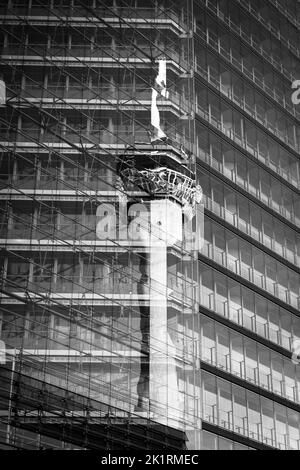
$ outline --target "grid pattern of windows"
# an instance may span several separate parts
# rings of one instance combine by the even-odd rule
[[[293,341],[300,339],[300,322],[299,317],[295,315],[259,294],[214,269],[210,268],[206,265],[201,263],[200,266],[201,278],[200,285],[201,289],[200,304],[209,309],[233,322],[238,324],[277,344],[282,345],[285,349],[292,350]]]
[[[51,412],[53,395],[64,395],[58,407],[62,424],[66,410],[87,415],[87,410],[101,409],[101,424],[112,426],[111,416],[136,423],[146,416],[145,427],[164,425],[192,449],[245,449],[267,447],[300,450],[300,365],[290,359],[300,336],[300,241],[299,237],[300,217],[300,107],[291,102],[292,81],[300,77],[300,3],[293,0],[55,0],[10,0],[0,7],[3,19],[0,50],[7,100],[0,108],[0,222],[1,274],[0,337],[9,348],[9,366],[4,370],[3,391],[10,410],[16,408],[12,400],[16,372],[23,372],[22,386]],[[200,254],[190,253],[184,244],[167,248],[163,283],[150,278],[151,248],[124,238],[122,230],[138,218],[137,233],[149,222],[149,214],[136,208],[135,203],[150,204],[151,196],[132,184],[126,195],[118,174],[120,161],[132,153],[138,165],[165,166],[193,174],[203,191],[202,206],[204,216]],[[38,444],[32,444],[32,430],[12,428],[10,444],[22,448],[72,448],[75,444],[61,436],[38,433]],[[158,93],[157,110],[165,139],[154,139],[152,120],[154,90]],[[162,62],[166,67],[166,93],[162,93],[155,80]],[[152,367],[161,348],[168,356],[167,369],[161,364]],[[141,439],[129,433],[116,440],[140,446]],[[165,322],[155,309],[162,298],[167,313]],[[158,346],[153,339],[153,314],[158,320]],[[11,428],[0,425],[0,438]],[[160,396],[165,396],[165,406],[158,406]],[[167,445],[178,445],[167,437]],[[46,399],[40,389],[49,391]]]
[[[202,371],[203,403],[204,413],[207,420],[213,423],[242,435],[250,437],[252,439],[280,449],[285,449],[287,445],[292,449],[299,450],[299,424],[300,414],[294,411],[263,397],[217,377],[209,373]]]
[[[207,317],[201,316],[201,333],[202,359],[207,362],[227,371],[232,374],[256,385],[286,398],[291,401],[300,403],[300,379],[299,368],[291,362],[290,358],[281,355],[235,331]]]
[[[299,449],[299,414],[289,407],[289,402],[299,403],[299,365],[291,361],[291,354],[300,335],[299,308],[299,168],[300,110],[291,100],[291,84],[300,74],[299,49],[299,4],[287,1],[202,0],[195,3],[196,29],[195,37],[196,103],[196,151],[199,161],[199,178],[203,189],[206,212],[202,253],[200,265],[201,356],[208,369],[219,370],[228,377],[227,381],[202,370],[202,386],[205,420],[254,440],[282,449]],[[218,449],[218,437],[206,434],[203,438],[203,447]],[[243,388],[230,382],[230,375],[245,383]],[[270,393],[279,398],[268,399]],[[256,389],[261,395],[248,391]]]

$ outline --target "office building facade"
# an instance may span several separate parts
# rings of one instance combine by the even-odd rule
[[[299,179],[300,106],[292,102],[293,84],[300,76],[299,3],[292,0],[150,0],[50,0],[46,6],[41,0],[9,0],[1,7],[0,156],[1,336],[1,447],[7,449],[104,449],[117,450],[242,449],[300,449],[300,368],[297,355],[300,338],[299,299],[300,248],[299,239],[300,212]]]

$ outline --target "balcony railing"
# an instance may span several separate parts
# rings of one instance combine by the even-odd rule
[[[258,151],[258,149],[252,146],[250,142],[239,134],[235,132],[233,128],[229,128],[225,126],[222,122],[218,120],[213,116],[205,109],[198,104],[196,111],[197,113],[225,135],[256,158],[261,161],[267,166],[266,157]],[[277,171],[281,176],[293,185],[298,187],[299,183],[298,179],[293,174],[289,174],[282,171]]]
[[[266,93],[274,100],[290,113],[293,117],[298,117],[298,112],[296,111],[296,107],[291,106],[282,93],[279,89],[273,88],[265,84],[263,75],[259,76],[258,72],[250,69],[245,66],[243,60],[239,60],[233,56],[231,52],[223,48],[219,43],[218,37],[212,33],[207,31],[200,31],[196,33],[201,37],[201,38],[221,55],[223,59],[224,59],[231,64],[238,70],[241,72],[257,85],[260,89]]]
[[[139,7],[129,8],[131,7],[116,7],[108,8],[97,6],[94,16],[92,10],[80,6],[64,5],[50,9],[47,5],[43,6],[41,0],[41,5],[28,7],[26,6],[15,6],[0,12],[9,15],[31,16],[35,17],[38,16],[48,22],[51,18],[59,20],[62,17],[67,17],[70,22],[73,18],[80,19],[86,18],[94,23],[97,23],[97,17],[105,18],[105,21],[116,20],[120,16],[128,22],[133,21],[136,23],[139,19],[143,23],[148,23],[152,26],[156,23],[165,23],[172,22],[178,27],[184,30],[188,30],[187,13],[183,11],[181,13],[172,9],[167,9]]]
[[[252,383],[273,393],[293,402],[300,403],[299,390],[296,386],[289,385],[287,381],[277,379],[271,375],[271,371],[267,374],[257,367],[251,367],[246,364],[245,360],[239,361],[235,360],[228,354],[222,357],[220,353],[216,355],[216,347],[202,349],[203,351],[201,357],[202,360],[216,367],[224,370],[230,374],[234,375],[244,380]]]
[[[265,428],[262,424],[262,422],[254,423],[249,420],[247,416],[244,417],[236,416],[232,410],[226,411],[220,408],[216,405],[209,405],[204,402],[203,409],[203,420],[220,427],[244,436],[256,441],[261,442],[269,446],[284,450],[300,450],[300,440],[292,438],[286,434],[282,434],[274,427]]]
[[[264,50],[260,43],[257,43],[252,35],[251,36],[242,30],[242,26],[236,24],[232,21],[230,17],[225,16],[225,14],[209,0],[201,0],[206,4],[207,8],[214,12],[216,15],[243,39],[253,48],[257,51],[269,62],[287,78],[293,80],[293,76],[280,62],[275,60],[272,55],[268,51]],[[299,51],[286,40],[281,36],[277,32],[272,26],[266,23],[259,13],[257,13],[247,1],[243,0],[236,0],[243,6],[262,24],[278,39],[285,43],[285,44],[299,59]]]
[[[287,48],[290,49],[297,58],[300,58],[300,53],[299,49],[294,46],[289,40],[283,36],[282,35],[279,30],[276,30],[271,24],[266,22],[259,12],[258,13],[247,0],[235,0],[237,1],[254,17],[267,29],[271,32],[273,36],[286,45]],[[270,0],[271,1],[274,4],[279,2]]]
[[[270,122],[261,114],[257,110],[255,106],[251,107],[246,103],[244,97],[239,97],[235,95],[231,88],[229,89],[223,86],[219,80],[213,76],[211,68],[208,71],[197,65],[196,71],[218,90],[236,104],[249,115],[266,128],[275,136],[283,142],[293,150],[297,152],[300,150],[300,145],[291,140],[289,136],[281,131]]]
[[[141,275],[137,265],[136,267],[115,270],[104,276],[98,275],[91,276],[85,274],[82,276],[78,275],[58,274],[58,278],[55,281],[51,270],[54,268],[47,268],[47,274],[43,275],[35,275],[32,279],[28,273],[12,274],[7,274],[5,283],[6,287],[9,291],[22,290],[28,287],[34,287],[35,291],[42,292],[65,293],[81,293],[83,292],[99,294],[104,296],[109,295],[140,295],[139,284]],[[150,281],[147,284],[143,283],[144,289],[143,296],[150,296],[165,290],[166,296],[169,289],[168,299],[172,300],[172,298],[185,302],[189,300],[196,299],[197,284],[186,278],[181,275],[174,275],[168,272],[168,283],[166,286],[158,284],[156,288],[152,288]]]
[[[272,342],[281,346],[285,349],[292,351],[292,346],[294,341],[300,339],[296,336],[289,336],[279,329],[275,329],[268,323],[263,323],[257,319],[254,313],[251,317],[244,313],[242,308],[234,311],[228,300],[220,301],[213,292],[207,292],[202,288],[200,303],[205,307],[215,312],[233,322],[255,333],[260,336],[265,338]]]
[[[271,3],[292,23],[299,29],[300,29],[300,23],[295,16],[294,16],[285,8],[282,5],[278,0],[269,0],[270,4]]]

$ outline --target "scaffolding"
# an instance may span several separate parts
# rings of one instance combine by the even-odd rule
[[[41,0],[31,0],[26,6],[11,0],[1,18],[3,46],[0,63],[6,90],[5,102],[0,106],[0,179],[1,307],[0,328],[6,351],[6,362],[2,367],[1,404],[1,440],[3,445],[21,448],[46,447],[83,448],[149,448],[158,449],[199,448],[200,412],[198,294],[196,251],[199,231],[201,187],[196,202],[197,183],[194,144],[194,67],[193,41],[194,26],[192,1],[97,0],[64,2],[53,0],[46,5]],[[163,170],[174,177],[172,188],[164,179],[158,192],[153,191],[139,178],[124,177],[129,162],[147,180]],[[169,242],[170,214],[174,215],[179,227],[177,238]],[[164,258],[166,268],[163,277],[155,269]],[[155,222],[157,205],[164,215]],[[163,254],[154,264],[156,252]]]

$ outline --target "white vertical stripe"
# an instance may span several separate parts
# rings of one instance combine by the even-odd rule
[[[5,104],[6,102],[6,87],[5,83],[1,78],[0,81],[0,104]]]

